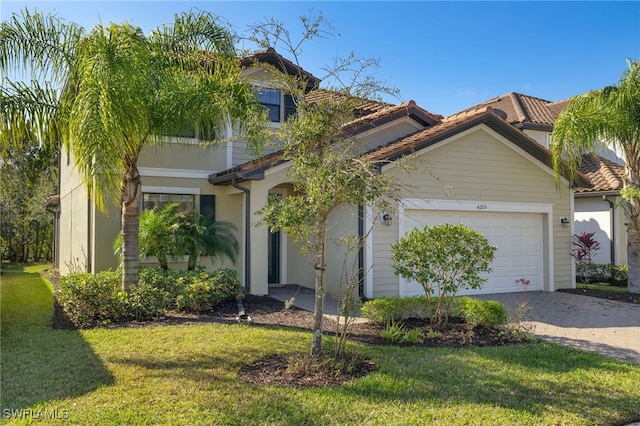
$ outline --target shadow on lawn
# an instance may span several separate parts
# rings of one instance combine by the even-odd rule
[[[372,375],[362,386],[345,386],[334,389],[338,393],[354,394],[376,400],[427,401],[445,404],[468,403],[491,406],[498,406],[511,410],[525,412],[535,418],[542,418],[552,411],[578,417],[587,424],[599,424],[618,425],[640,420],[637,409],[640,404],[640,396],[634,391],[612,388],[606,375],[629,376],[638,374],[637,366],[621,364],[596,355],[557,345],[532,344],[498,348],[477,348],[460,350],[416,351],[411,356],[415,365],[411,371],[405,371],[407,365],[401,358],[406,355],[400,353],[389,366],[378,371],[379,378]],[[418,357],[425,357],[424,362],[414,362]],[[406,386],[396,386],[400,381]],[[440,368],[429,368],[436,364]],[[604,372],[604,378],[597,372]]]
[[[84,339],[80,332],[68,330],[53,330],[50,323],[53,310],[53,297],[52,290],[38,272],[28,272],[33,268],[7,267],[3,266],[1,289],[0,337],[2,349],[0,360],[2,375],[0,383],[2,390],[0,406],[3,410],[16,410],[28,408],[36,404],[66,398],[73,398],[114,382],[114,378]],[[71,407],[59,407],[66,410]]]

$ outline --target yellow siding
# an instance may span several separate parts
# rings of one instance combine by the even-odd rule
[[[562,216],[572,218],[570,189],[564,183],[557,186],[552,174],[542,168],[536,160],[529,159],[514,150],[515,146],[483,126],[447,143],[442,143],[435,148],[421,153],[415,160],[416,170],[407,173],[397,168],[391,168],[387,171],[406,186],[405,198],[490,202],[552,204],[553,248],[554,256],[553,264],[555,288],[568,288],[572,286],[571,228],[563,228],[557,219]],[[394,220],[393,226],[375,233],[373,239],[374,297],[398,295],[399,280],[393,275],[390,257],[390,246],[399,236],[398,220]]]

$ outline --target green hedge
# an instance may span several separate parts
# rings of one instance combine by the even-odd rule
[[[387,324],[408,319],[426,319],[430,317],[427,307],[426,296],[415,296],[413,297],[397,297],[373,299],[364,303],[361,312],[364,317],[378,324]],[[452,310],[451,314],[463,318],[470,323],[483,325],[489,327],[495,327],[506,323],[506,309],[504,305],[496,301],[490,300],[481,300],[468,297],[454,297],[451,304]],[[432,306],[437,305],[434,300]]]
[[[95,274],[83,273],[74,273],[62,277],[56,295],[57,300],[71,321],[79,327],[87,327],[115,322],[134,320],[148,320],[164,315],[170,308],[185,312],[199,313],[212,308],[226,300],[232,299],[241,294],[241,286],[235,270],[221,269],[210,274],[203,272],[166,270],[158,268],[145,268],[140,270],[139,284],[126,292],[121,291],[121,276],[119,272],[106,271]]]
[[[465,319],[467,323],[477,324],[493,328],[507,323],[507,313],[506,308],[502,303],[492,300],[483,300],[467,297],[458,297],[453,310],[454,315]]]

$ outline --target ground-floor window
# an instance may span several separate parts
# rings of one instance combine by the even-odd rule
[[[143,210],[151,210],[155,208],[160,208],[166,204],[177,203],[178,205],[176,209],[179,212],[184,212],[189,213],[194,211],[195,205],[195,194],[177,194],[155,193],[143,193]]]

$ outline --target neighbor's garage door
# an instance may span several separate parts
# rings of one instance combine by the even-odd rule
[[[519,291],[514,281],[521,278],[531,280],[527,290],[543,290],[543,282],[542,215],[534,213],[510,213],[453,211],[405,210],[405,230],[409,231],[414,228],[423,228],[426,223],[431,226],[446,223],[454,224],[461,223],[483,234],[488,240],[490,244],[497,247],[494,259],[491,264],[492,272],[481,275],[489,279],[480,290],[462,290],[459,294],[482,294],[513,292]],[[422,287],[415,282],[407,282],[401,292],[406,296],[411,295],[424,294]]]

